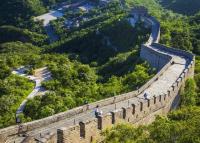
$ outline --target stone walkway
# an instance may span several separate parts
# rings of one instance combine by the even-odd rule
[[[144,93],[148,93],[148,98],[152,98],[154,96],[158,96],[164,93],[167,93],[168,89],[172,86],[181,74],[182,72],[188,64],[189,63],[189,59],[184,58],[174,54],[173,53],[160,50],[155,47],[149,46],[149,48],[153,48],[152,49],[169,55],[173,57],[173,62],[174,60],[175,64],[172,64],[155,82],[142,93],[136,97],[134,97],[128,100],[121,101],[115,104],[111,104],[103,107],[101,109],[103,112],[103,114],[113,111],[117,109],[121,109],[123,107],[128,107],[131,103],[135,103],[144,98]],[[50,133],[51,132],[56,133],[58,128],[65,127],[69,127],[80,122],[81,121],[85,121],[92,118],[95,118],[93,110],[88,110],[87,112],[81,113],[75,116],[70,117],[72,118],[67,118],[63,120],[56,122],[40,128],[35,129],[26,133],[28,135],[33,136],[38,139],[38,141],[42,140],[42,136],[43,136]],[[158,37],[159,24],[157,23],[153,23],[152,26],[152,39],[149,45],[151,45],[151,42],[156,42],[158,38],[157,35]],[[13,143],[13,142],[17,143],[21,142],[24,138],[25,137],[20,137],[12,136],[14,137],[10,137],[8,142],[6,143]]]
[[[23,112],[25,106],[28,99],[31,99],[38,95],[43,95],[47,92],[46,91],[41,85],[42,82],[50,79],[51,78],[51,74],[47,69],[47,67],[42,68],[35,70],[35,75],[28,75],[24,74],[25,70],[25,68],[23,67],[21,67],[16,70],[12,72],[14,74],[25,77],[35,82],[35,86],[31,93],[27,96],[27,97],[20,105],[17,111],[16,112],[16,116],[21,113]]]
[[[136,97],[132,98],[128,100],[122,101],[117,103],[102,107],[101,109],[103,112],[105,114],[116,109],[121,109],[119,108],[130,106],[128,105],[132,103],[138,101],[138,98],[144,98],[144,93],[148,93],[149,97],[147,98],[151,98],[155,95],[156,96],[158,96],[164,93],[167,93],[167,91],[170,87],[178,78],[187,65],[188,64],[188,60],[184,58],[178,56],[168,52],[162,51],[158,51],[161,52],[166,53],[171,55],[176,63],[182,63],[180,64],[174,64],[169,67],[163,75],[141,94]],[[42,136],[52,132],[56,133],[58,128],[63,127],[68,127],[75,124],[79,123],[80,121],[84,121],[95,117],[94,115],[94,111],[92,110],[87,111],[89,112],[83,113],[82,113],[74,117],[68,118],[55,123],[49,125],[44,127],[38,128],[32,131],[26,133],[29,135],[33,136],[34,135],[39,140],[42,138],[39,136],[43,135]],[[9,143],[13,142],[14,140],[14,138],[10,140]],[[18,138],[16,141],[18,140],[20,143],[20,140],[23,138]],[[153,49],[157,50],[159,50],[153,47],[152,47]]]

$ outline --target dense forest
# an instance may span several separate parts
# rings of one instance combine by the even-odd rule
[[[0,59],[1,65],[0,84],[0,104],[1,108],[0,123],[0,128],[15,124],[15,113],[21,103],[31,91],[35,85],[26,78],[11,74],[12,71],[22,66],[29,67],[27,73],[32,74],[34,70],[46,66],[52,75],[52,79],[42,83],[42,86],[49,92],[42,96],[38,96],[33,99],[28,101],[24,110],[24,114],[20,115],[21,122],[25,122],[46,117],[82,105],[86,102],[90,103],[98,100],[134,90],[141,86],[151,78],[155,74],[155,70],[150,67],[147,63],[139,58],[139,46],[148,39],[150,32],[150,28],[145,28],[143,23],[137,23],[133,28],[127,20],[130,14],[120,8],[119,3],[111,3],[106,7],[98,8],[90,13],[91,19],[81,23],[80,27],[73,29],[67,33],[60,23],[62,18],[55,21],[54,28],[56,32],[60,29],[59,37],[59,41],[49,44],[48,38],[45,32],[41,22],[37,22],[33,21],[32,16],[43,13],[42,8],[40,12],[36,14],[34,10],[25,8],[23,11],[30,12],[30,15],[26,14],[12,13],[13,21],[6,21],[9,19],[1,16],[3,20],[0,26],[1,37],[0,38]],[[30,2],[32,1],[23,1],[25,4],[20,1],[11,1],[7,3],[9,7],[14,10],[16,4],[29,7],[30,4],[33,9],[37,6],[42,6],[41,1],[34,1],[35,7]],[[102,14],[97,17],[98,13]],[[122,35],[125,39],[121,38]]]
[[[193,15],[199,12],[200,8],[200,4],[199,0],[191,0],[193,1],[189,0],[158,0],[161,5],[165,8],[173,11],[180,14],[189,15]]]
[[[36,16],[42,14],[46,12],[51,8],[58,6],[56,5],[62,2],[70,3],[72,1],[68,0],[22,0],[1,0],[2,3],[0,7],[0,24],[3,25],[15,25],[23,27],[26,26],[31,23],[31,20],[33,16]],[[32,28],[30,25],[27,27]]]
[[[132,6],[141,5],[147,7],[151,15],[155,16],[161,23],[161,43],[173,47],[193,52],[196,56],[195,78],[187,80],[185,89],[182,93],[182,102],[179,110],[169,113],[168,118],[162,117],[157,117],[156,121],[148,126],[136,127],[129,125],[119,125],[111,129],[104,132],[105,139],[103,142],[115,143],[120,142],[147,142],[152,143],[167,142],[194,143],[199,142],[200,130],[199,132],[200,98],[200,14],[200,1],[196,0],[191,1],[187,0],[124,0],[128,10],[122,9],[118,2],[114,2],[104,7],[99,7],[89,13],[66,11],[64,17],[50,23],[60,40],[50,44],[41,21],[39,22],[34,21],[33,17],[45,13],[50,9],[58,7],[63,0],[3,0],[0,9],[0,94],[0,128],[6,127],[15,124],[15,113],[20,104],[33,89],[34,83],[26,78],[11,74],[13,70],[21,66],[28,66],[30,75],[36,69],[47,66],[52,75],[52,79],[41,84],[49,91],[43,96],[38,96],[28,101],[25,107],[24,113],[20,117],[23,122],[31,121],[49,116],[84,104],[87,102],[92,102],[134,90],[141,86],[151,78],[155,73],[155,69],[153,69],[144,61],[139,58],[140,45],[149,39],[150,29],[145,27],[141,21],[137,23],[133,28],[128,21],[129,15],[128,11]],[[64,23],[66,18],[72,17],[90,17],[87,21],[81,21],[79,26],[75,27],[70,30],[66,29]],[[63,2],[70,3],[70,0]]]

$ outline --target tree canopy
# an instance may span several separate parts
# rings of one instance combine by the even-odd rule
[[[159,142],[168,143],[175,143],[173,142],[182,143],[198,143],[200,140],[200,129],[199,131],[200,123],[199,119],[200,117],[200,108],[197,103],[198,100],[199,102],[199,97],[196,96],[195,84],[193,79],[189,79],[186,81],[186,85],[185,89],[184,94],[181,99],[182,100],[180,108],[169,113],[167,117],[165,117],[157,116],[156,120],[152,123],[150,125],[144,126],[135,127],[131,124],[121,124],[117,125],[110,129],[107,129],[103,134],[104,138],[103,143],[118,143],[116,142],[130,143],[134,142],[135,143],[161,143]]]
[[[135,27],[131,26],[128,20],[130,18],[129,11],[132,6],[141,5],[147,7],[151,15],[155,16],[161,22],[161,43],[173,47],[193,52],[198,55],[200,54],[200,22],[199,24],[200,15],[197,11],[199,2],[188,3],[188,0],[181,3],[177,0],[172,1],[166,0],[125,0],[128,9],[122,9],[119,2],[112,2],[104,7],[97,7],[89,12],[78,12],[73,9],[63,10],[64,16],[50,23],[51,27],[59,37],[58,41],[50,44],[43,26],[42,22],[35,22],[32,17],[45,13],[49,9],[58,7],[60,2],[72,3],[71,1],[57,0],[2,0],[0,8],[0,100],[0,106],[3,114],[0,115],[0,128],[15,124],[15,113],[17,108],[20,104],[32,90],[34,83],[25,78],[12,75],[12,70],[22,66],[30,67],[28,73],[30,73],[35,69],[46,66],[52,74],[52,79],[41,84],[48,92],[46,95],[37,97],[28,101],[24,112],[21,116],[23,122],[29,121],[46,117],[82,105],[86,102],[92,102],[117,95],[134,90],[141,86],[151,78],[155,74],[155,70],[150,67],[149,64],[139,58],[140,45],[148,40],[150,29],[145,27],[143,22],[136,23]],[[195,77],[196,87],[193,80],[186,81],[186,91],[182,94],[184,109],[187,105],[196,112],[197,108],[194,104],[200,105],[200,70],[199,57],[196,61]],[[160,136],[169,140],[169,130],[176,126],[189,125],[174,121],[170,119],[159,118],[158,122],[163,123],[163,126],[156,126],[161,128],[166,126],[167,134],[162,130]],[[138,136],[145,136],[145,139],[150,139],[149,142],[157,140],[155,136],[151,137],[140,129],[133,129],[135,133],[133,137],[129,140],[130,142]],[[65,19],[75,21],[79,20],[79,26],[75,26],[70,29],[66,28]],[[116,137],[115,141],[123,141],[129,137],[123,138],[126,128],[123,128],[124,132],[121,136],[118,131],[114,133],[120,135],[120,138]],[[177,137],[184,138],[187,128],[180,127],[180,132],[184,132]],[[188,10],[185,5],[191,4],[193,9]],[[148,130],[153,132],[158,129],[149,127]],[[126,135],[132,134],[131,127]],[[179,130],[174,129],[176,134]],[[196,131],[195,127],[191,129]],[[194,133],[191,130],[190,134]],[[180,14],[175,13],[176,11]]]

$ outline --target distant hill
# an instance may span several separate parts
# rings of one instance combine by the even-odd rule
[[[169,9],[177,13],[183,14],[186,15],[193,15],[199,12],[200,10],[200,0],[158,0],[160,3],[164,8]]]
[[[1,34],[0,39],[0,43],[16,41],[26,42],[31,43],[35,45],[40,45],[45,43],[46,40],[47,42],[47,37],[45,35],[36,33],[37,32],[32,32],[26,29],[23,29],[12,26],[4,25],[5,26],[0,26],[0,32]]]
[[[148,8],[149,12],[153,15],[155,15],[161,11],[162,10],[162,6],[156,1],[158,0],[125,0],[127,5],[130,7],[137,6],[137,5],[142,6],[146,6],[144,7]]]
[[[0,25],[15,25],[29,19],[31,17],[35,15],[38,15],[45,12],[45,8],[43,6],[41,1],[39,0],[1,0],[0,13]]]

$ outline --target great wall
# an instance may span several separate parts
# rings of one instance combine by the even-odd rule
[[[176,49],[167,47],[158,43],[160,38],[160,24],[155,18],[147,15],[141,15],[145,23],[150,24],[152,32],[150,37],[147,43],[141,46],[140,56],[149,62],[152,67],[156,68],[158,72],[154,77],[141,87],[138,90],[106,99],[93,103],[89,104],[61,113],[42,119],[31,122],[21,124],[2,129],[0,131],[0,143],[37,143],[35,142],[44,143],[89,143],[100,140],[100,133],[105,129],[113,126],[119,123],[128,122],[136,125],[141,124],[148,124],[155,120],[155,115],[166,115],[171,110],[175,108],[179,105],[180,101],[179,93],[185,82],[189,77],[193,77],[194,73],[195,60],[195,56],[191,53]],[[92,112],[96,106],[99,105],[104,114],[96,118]],[[148,99],[144,98],[144,93],[148,93]]]

